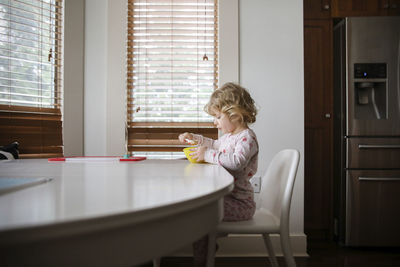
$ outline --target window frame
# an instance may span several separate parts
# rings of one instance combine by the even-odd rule
[[[128,25],[127,29],[128,33],[127,42],[127,98],[126,137],[126,152],[174,152],[181,151],[185,145],[180,144],[178,140],[178,135],[183,132],[193,132],[202,134],[210,138],[218,139],[218,132],[212,121],[208,122],[135,122],[131,119],[134,115],[132,112],[132,100],[134,99],[133,86],[133,55],[133,40],[128,34],[132,32],[133,23],[132,19],[133,14],[132,9],[134,0],[128,0]],[[218,1],[214,0],[214,7],[216,15],[214,18],[215,29],[214,46],[215,59],[214,72],[214,91],[218,86],[218,62],[219,58],[218,47]]]
[[[7,104],[0,104],[0,145],[5,145],[17,141],[19,145],[20,158],[38,158],[59,157],[63,155],[62,112],[63,96],[62,84],[63,60],[62,54],[63,42],[63,14],[64,4],[63,0],[51,0],[50,9],[52,4],[55,10],[54,15],[55,15],[54,22],[54,36],[51,40],[54,44],[51,55],[49,53],[49,59],[53,58],[51,65],[54,70],[54,74],[52,87],[53,101],[52,107],[39,105],[37,106],[14,105],[10,102]],[[43,9],[43,4],[39,6]],[[38,86],[42,89],[42,84]],[[43,2],[38,0],[38,3]]]

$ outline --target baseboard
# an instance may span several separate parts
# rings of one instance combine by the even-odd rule
[[[267,257],[268,255],[266,248],[261,235],[234,235],[232,234],[227,237],[218,238],[217,242],[219,246],[216,256],[219,257]],[[295,257],[308,257],[307,250],[307,238],[305,234],[295,234],[290,236],[292,247],[293,253]],[[282,256],[282,252],[280,244],[280,240],[279,235],[271,235],[271,241],[275,252],[277,256]],[[192,249],[191,244],[176,253],[170,256],[177,257],[187,257],[192,256]]]

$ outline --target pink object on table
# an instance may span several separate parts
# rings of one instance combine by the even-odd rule
[[[127,158],[108,156],[90,156],[88,157],[69,157],[49,158],[48,161],[51,162],[56,162],[63,161],[61,162],[70,161],[111,161],[115,160],[124,161],[139,161],[144,160],[147,158],[145,157],[133,157]]]

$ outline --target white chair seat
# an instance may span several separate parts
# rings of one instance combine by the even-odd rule
[[[222,222],[218,225],[217,230],[218,233],[247,234],[251,234],[274,233],[280,233],[279,219],[274,216],[270,211],[263,209],[259,209],[261,210],[256,210],[255,214],[252,219],[247,221],[231,222]]]

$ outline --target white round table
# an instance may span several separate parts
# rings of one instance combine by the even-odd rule
[[[233,178],[223,167],[209,164],[192,164],[185,160],[149,160],[133,162],[105,161],[53,162],[29,159],[31,160],[0,161],[0,178],[25,178],[34,177],[53,178],[51,181],[0,195],[0,263],[5,266],[132,266],[143,263],[154,258],[167,255],[211,232],[222,218],[222,198],[233,189]]]

